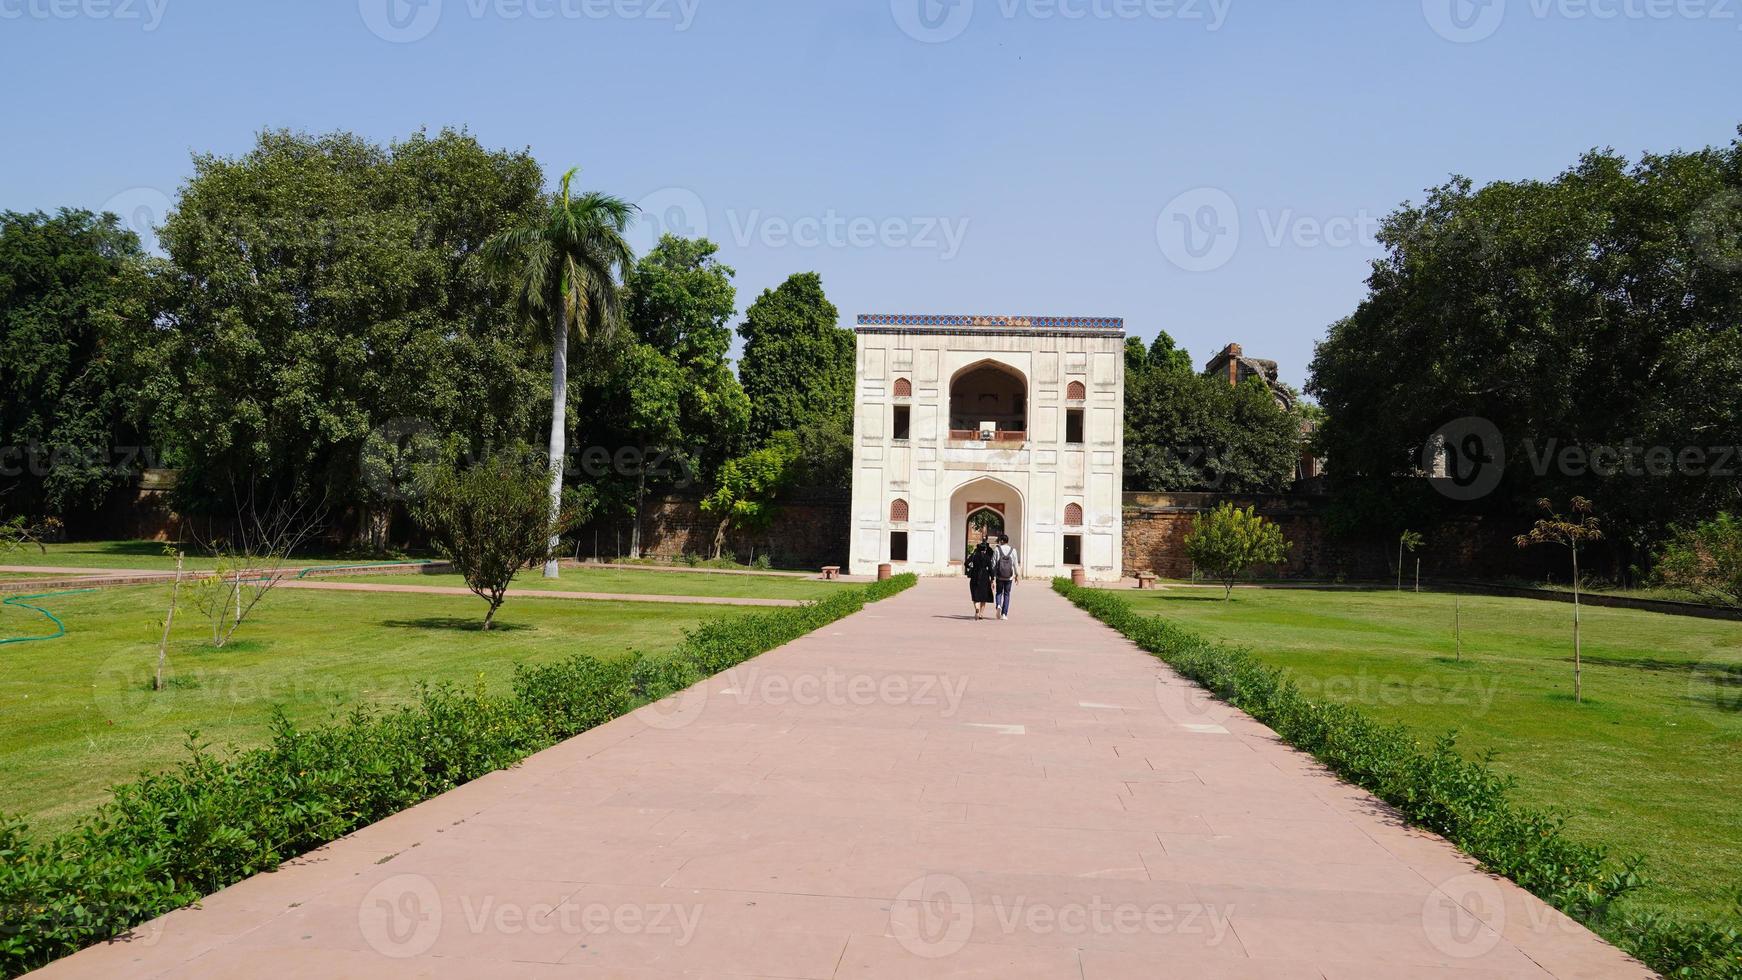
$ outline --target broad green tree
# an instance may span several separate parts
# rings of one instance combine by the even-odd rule
[[[474,452],[486,443],[527,436],[539,409],[537,355],[516,322],[509,290],[491,275],[482,243],[537,212],[543,180],[536,162],[524,153],[488,151],[465,132],[422,133],[385,147],[346,132],[320,136],[274,130],[241,157],[201,155],[159,237],[171,261],[155,359],[142,374],[154,431],[182,475],[178,487],[184,509],[229,511],[236,486],[259,486],[276,500],[296,495],[324,499],[339,517],[381,506],[364,483],[365,448],[372,434],[419,432],[460,436]]]
[[[855,377],[855,341],[852,332],[838,327],[839,311],[824,295],[820,276],[813,272],[793,275],[776,289],[765,291],[750,307],[738,331],[745,342],[739,377],[751,404],[750,432],[753,442],[763,442],[779,432],[809,433],[806,442],[839,442],[838,433],[851,433]],[[827,471],[813,474],[830,485],[845,485],[847,476],[836,460]]]
[[[735,309],[734,271],[717,260],[718,246],[704,239],[688,239],[667,235],[646,255],[640,258],[626,284],[628,322],[639,340],[670,359],[681,376],[678,429],[672,445],[663,448],[682,452],[693,480],[709,480],[716,467],[745,448],[751,405],[731,366],[728,356],[732,340],[730,321]]]
[[[31,512],[93,509],[107,490],[124,482],[149,460],[134,450],[142,440],[136,424],[133,346],[152,342],[148,263],[136,235],[122,227],[115,216],[65,209],[55,214],[0,212],[0,487],[12,509]]]
[[[776,515],[778,497],[792,486],[801,450],[797,437],[791,433],[777,433],[764,447],[727,461],[720,469],[714,490],[703,500],[702,510],[717,520],[712,557],[720,558],[729,532],[734,526],[754,530],[767,528]]]
[[[545,216],[499,234],[485,249],[513,279],[518,307],[527,320],[539,326],[550,343],[552,408],[549,441],[549,510],[553,526],[560,516],[566,455],[569,343],[571,330],[584,340],[614,331],[622,314],[618,278],[627,274],[634,260],[624,235],[636,208],[619,198],[597,192],[574,193],[572,184],[578,168],[566,172]],[[552,539],[544,572],[545,578],[558,578],[558,540]]]
[[[1649,546],[1676,524],[1689,524],[1738,505],[1742,484],[1717,472],[1711,447],[1735,445],[1742,436],[1742,146],[1742,140],[1721,148],[1649,154],[1631,162],[1612,151],[1591,151],[1553,179],[1501,181],[1481,187],[1456,178],[1386,218],[1379,236],[1386,253],[1372,267],[1366,300],[1317,347],[1309,388],[1328,413],[1320,436],[1340,506],[1362,509],[1349,523],[1375,525],[1396,501],[1439,520],[1462,515],[1522,521],[1538,498],[1588,497],[1604,514],[1612,531],[1614,571],[1649,563]],[[1423,449],[1441,427],[1470,416],[1491,422],[1505,442],[1500,484],[1474,502],[1440,499],[1419,476],[1432,466]],[[1400,512],[1385,522],[1392,531],[1423,516]],[[1684,468],[1681,453],[1697,453]]]
[[[1198,516],[1185,542],[1187,554],[1198,571],[1222,582],[1225,587],[1225,601],[1230,600],[1234,583],[1253,569],[1286,561],[1290,547],[1279,526],[1256,514],[1255,507],[1239,508],[1224,502],[1213,511]]]

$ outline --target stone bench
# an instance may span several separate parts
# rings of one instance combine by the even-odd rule
[[[841,570],[840,566],[834,566],[824,566],[821,571],[823,580],[838,580]]]
[[[1137,588],[1140,590],[1152,590],[1156,588],[1158,577],[1155,573],[1146,571],[1137,573]]]

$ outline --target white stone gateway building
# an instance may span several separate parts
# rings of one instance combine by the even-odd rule
[[[854,478],[850,572],[870,576],[883,564],[924,575],[960,574],[968,550],[986,531],[1008,534],[1022,556],[1025,578],[1053,577],[1081,568],[1089,580],[1116,580],[1121,576],[1124,344],[1123,320],[1114,318],[901,315],[865,315],[858,319]]]

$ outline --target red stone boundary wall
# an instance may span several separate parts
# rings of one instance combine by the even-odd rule
[[[1197,516],[1227,502],[1241,507],[1254,506],[1259,514],[1278,524],[1292,545],[1289,561],[1283,567],[1264,570],[1263,575],[1280,578],[1335,580],[1386,580],[1396,577],[1397,542],[1391,537],[1341,537],[1330,534],[1326,519],[1327,497],[1311,495],[1249,495],[1194,493],[1125,493],[1124,498],[1124,571],[1128,577],[1147,570],[1166,578],[1190,578],[1194,569],[1185,551],[1185,541]],[[1486,526],[1477,519],[1441,528],[1418,553],[1404,555],[1406,580],[1413,580],[1416,557],[1420,557],[1423,580],[1454,578],[1494,579],[1511,577],[1539,579],[1554,572],[1545,549],[1530,553],[1520,552],[1512,541],[1518,530]]]

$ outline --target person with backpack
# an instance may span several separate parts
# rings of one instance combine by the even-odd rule
[[[999,535],[998,545],[994,552],[994,565],[996,582],[995,605],[999,620],[1008,620],[1012,590],[1015,582],[1020,577],[1020,559],[1017,550],[1012,546],[1008,535]]]

